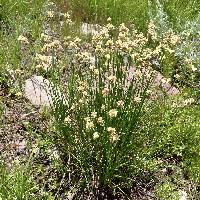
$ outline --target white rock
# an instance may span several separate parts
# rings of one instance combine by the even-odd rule
[[[48,106],[48,107],[52,105],[54,99],[57,98],[64,101],[66,104],[66,99],[62,93],[61,93],[60,89],[55,87],[50,81],[46,79],[41,76],[33,75],[33,76],[25,81],[24,95],[33,105],[38,106],[45,105],[43,106]]]
[[[99,34],[101,30],[102,29],[100,25],[94,24],[82,23],[81,27],[80,28],[81,33],[85,34],[86,35],[90,35],[91,34],[92,35]]]
[[[187,193],[183,190],[179,190],[180,200],[187,200]]]

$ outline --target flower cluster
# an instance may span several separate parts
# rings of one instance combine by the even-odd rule
[[[150,36],[152,40],[156,40],[157,38],[156,26],[155,25],[153,21],[151,20],[149,24],[148,25],[148,32],[149,38]]]
[[[65,13],[64,14],[64,18],[66,22],[67,25],[72,25],[73,23],[71,19],[71,17],[69,13],[69,12]]]
[[[42,51],[44,52],[48,52],[52,49],[62,49],[62,47],[59,40],[55,40],[52,42],[48,43],[43,46]]]
[[[166,51],[172,53],[174,52],[174,47],[180,42],[180,38],[170,30],[161,38],[157,36],[156,27],[153,21],[150,21],[146,35],[137,31],[135,28],[131,29],[127,27],[124,23],[117,26],[112,25],[111,19],[108,19],[108,24],[89,37],[87,43],[78,37],[66,37],[64,44],[69,62],[71,73],[69,81],[69,89],[70,87],[69,99],[70,105],[66,112],[66,116],[64,120],[64,124],[70,124],[70,131],[73,130],[78,140],[83,140],[82,136],[89,137],[88,141],[95,141],[95,146],[99,141],[104,142],[108,142],[112,145],[119,141],[127,135],[131,136],[135,126],[131,121],[135,116],[139,117],[140,109],[146,103],[145,99],[150,97],[152,90],[151,85],[153,69],[157,61],[160,65],[160,60],[164,59]],[[52,48],[59,50],[61,43],[58,41],[53,41],[45,36],[42,36],[49,42],[43,47],[43,51],[47,51]],[[69,19],[69,14],[64,17]],[[38,56],[41,61],[43,57]],[[164,84],[164,77],[161,84]],[[72,120],[75,126],[71,125]]]
[[[116,109],[111,109],[108,113],[111,118],[116,117],[118,112]]]
[[[42,33],[40,37],[42,42],[43,46],[41,49],[41,53],[36,53],[36,55],[35,59],[37,62],[36,68],[38,69],[42,69],[46,71],[50,69],[51,69],[52,65],[58,61],[56,57],[56,54],[58,54],[63,51],[63,48],[60,41],[52,36],[44,33]]]
[[[47,15],[49,18],[53,18],[55,16],[55,12],[51,10],[49,10],[48,12],[47,10]]]
[[[112,143],[118,140],[119,139],[119,135],[116,133],[116,129],[111,127],[108,127],[107,130],[110,135],[110,140]]]
[[[53,61],[53,57],[52,56],[48,56],[40,54],[37,53],[35,58],[38,63],[41,63],[37,65],[36,68],[42,68],[46,70],[48,70],[49,67],[51,67]]]
[[[18,38],[18,42],[19,41],[24,44],[29,44],[28,38],[22,35],[21,34]]]

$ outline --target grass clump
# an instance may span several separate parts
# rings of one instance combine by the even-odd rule
[[[156,36],[154,30],[153,24],[149,24],[149,30],[147,36],[140,33],[134,29],[129,29],[123,23],[118,27],[113,26],[108,18],[108,24],[101,30],[99,34],[94,35],[88,43],[83,42],[77,37],[72,39],[68,38],[66,42],[70,73],[67,85],[64,89],[67,100],[58,98],[54,100],[53,107],[53,113],[56,131],[55,135],[56,141],[62,152],[66,160],[65,162],[69,161],[68,166],[71,171],[76,171],[76,176],[85,187],[121,187],[130,188],[133,182],[134,175],[137,175],[154,166],[152,159],[148,159],[143,147],[143,137],[140,132],[141,118],[144,114],[146,105],[146,101],[149,97],[151,86],[154,79],[155,72],[153,69],[152,59],[159,56],[162,52],[161,47],[168,50],[177,44],[177,38],[172,34],[160,39],[160,43],[154,42]]]
[[[36,170],[33,168],[31,164],[33,164],[32,161],[28,160],[30,161],[26,164],[20,164],[19,166],[20,160],[17,164],[18,160],[13,166],[10,167],[6,166],[2,161],[0,164],[0,174],[1,172],[0,181],[0,199],[11,200],[15,199],[24,200],[40,200],[38,199],[50,200],[54,199],[54,198],[51,191],[46,191],[45,184],[47,184],[48,180],[43,177],[44,178],[46,182],[44,183],[38,183],[38,177],[34,177],[34,173],[38,174],[37,175],[41,173],[41,166],[38,165]],[[53,189],[55,183],[51,181],[51,185]]]

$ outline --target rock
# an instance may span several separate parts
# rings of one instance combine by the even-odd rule
[[[24,89],[25,96],[33,105],[38,106],[44,105],[46,106],[50,106],[51,102],[52,104],[51,90],[50,82],[46,79],[45,80],[42,76],[38,76],[34,75],[34,76],[30,78],[25,81],[25,91]]]
[[[100,25],[94,24],[82,23],[82,24],[80,28],[81,33],[85,34],[86,35],[90,35],[91,34],[92,35],[99,34],[102,28]]]
[[[38,106],[44,105],[45,106],[50,107],[55,99],[58,99],[62,101],[66,104],[66,100],[65,96],[61,93],[61,90],[48,80],[44,78],[41,76],[33,75],[33,76],[25,81],[25,85],[24,94],[25,96],[33,105]]]
[[[156,87],[160,88],[163,91],[167,94],[171,96],[179,94],[180,92],[176,87],[172,86],[162,74],[158,72],[154,71],[155,73],[153,82],[153,86]],[[129,81],[135,76],[137,72],[136,67],[132,67],[129,69],[129,73],[128,80]],[[147,76],[152,72],[147,70],[148,69],[143,68],[141,71],[141,72],[144,76],[144,81],[148,80],[145,77],[145,73]]]
[[[180,200],[187,200],[187,195],[186,191],[182,190],[179,190]]]

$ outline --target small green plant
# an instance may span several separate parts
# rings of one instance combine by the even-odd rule
[[[168,181],[165,182],[158,185],[160,186],[157,186],[155,193],[156,195],[156,199],[161,200],[179,200],[180,198],[179,192],[177,190],[176,186],[172,183]]]
[[[0,180],[0,198],[8,200],[16,199],[25,200],[31,199],[35,199],[34,194],[35,189],[35,185],[33,179],[28,173],[28,172],[24,167],[20,167],[15,170],[9,171],[5,166],[1,164],[0,167],[0,171],[1,175]]]
[[[146,127],[145,134],[146,139],[148,148],[149,153],[156,159],[160,159],[164,162],[168,162],[175,163],[182,166],[182,168],[188,176],[196,182],[199,182],[199,151],[200,127],[199,124],[199,101],[197,98],[187,97],[188,96],[165,100],[164,102],[159,102],[154,104],[146,115],[148,118],[141,120],[146,122],[143,127]]]

